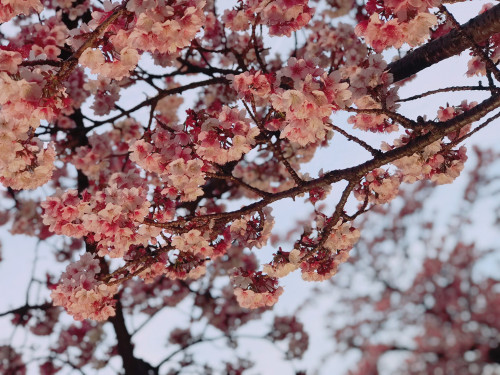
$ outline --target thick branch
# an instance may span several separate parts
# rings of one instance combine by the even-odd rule
[[[132,343],[131,336],[126,327],[121,303],[119,299],[116,305],[116,315],[108,320],[112,323],[112,324],[117,337],[117,344],[118,352],[123,361],[123,366],[126,375],[154,375],[158,373],[153,367],[144,361],[135,357],[133,351],[134,348]]]
[[[481,44],[494,34],[500,32],[500,3],[489,10],[472,19],[461,27],[462,31],[455,29],[447,34],[424,45],[400,59],[388,65],[389,71],[394,75],[394,83],[409,77],[414,74],[443,60],[460,53],[466,49],[472,47],[472,43],[463,32],[471,36],[476,44]]]
[[[465,126],[479,120],[495,109],[500,106],[500,95],[494,95],[471,109],[445,122],[431,123],[434,127],[432,131],[417,137],[405,145],[381,154],[374,158],[356,166],[348,168],[331,171],[327,173],[322,177],[312,180],[303,182],[298,186],[292,188],[272,195],[235,211],[205,215],[192,218],[180,218],[174,221],[166,223],[157,223],[149,220],[145,220],[146,224],[167,229],[175,229],[183,226],[189,221],[193,223],[207,223],[211,220],[221,220],[226,222],[261,209],[276,201],[287,198],[293,198],[304,193],[306,193],[315,188],[326,186],[344,180],[351,181],[356,178],[360,178],[370,171],[399,159],[405,156],[409,156],[421,150],[428,145],[442,138],[447,134],[458,131]]]
[[[109,26],[121,16],[126,10],[126,1],[125,4],[118,7],[114,9],[113,13],[92,32],[89,37],[82,45],[78,50],[74,52],[70,58],[64,62],[60,70],[57,75],[57,80],[61,83],[68,77],[78,64],[78,60],[86,49],[92,47],[94,44],[106,29]]]

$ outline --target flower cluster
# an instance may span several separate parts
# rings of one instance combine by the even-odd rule
[[[167,5],[157,0],[149,2],[137,0],[127,2],[127,10],[135,13],[134,21],[130,22],[124,20],[123,25],[110,40],[118,49],[129,47],[134,49],[164,54],[175,57],[183,47],[188,46],[203,25],[205,17],[203,11],[206,2],[202,0],[174,1]]]
[[[449,147],[444,145],[441,141],[436,141],[427,146],[421,151],[410,156],[406,156],[392,162],[398,169],[402,182],[413,183],[418,180],[429,179],[438,184],[448,184],[453,182],[460,174],[464,167],[464,164],[467,159],[467,150],[465,146],[461,146],[458,150],[454,150]],[[383,142],[382,146],[383,150],[387,151],[405,144],[410,140],[410,136],[404,135],[394,142],[394,147]]]
[[[222,110],[217,118],[209,118],[202,124],[201,131],[198,136],[197,146],[196,150],[197,154],[207,161],[222,165],[232,161],[239,160],[241,156],[249,152],[255,143],[255,138],[259,133],[259,129],[255,127],[250,127],[250,121],[246,116],[246,111],[234,109],[224,106]]]
[[[342,69],[357,65],[367,58],[368,52],[367,46],[357,37],[353,26],[345,23],[339,23],[334,26],[327,22],[327,20],[315,20],[314,22],[310,22],[307,27],[309,34],[307,37],[307,42],[302,49],[297,51],[298,57],[308,60],[315,58],[318,62],[318,66],[328,70],[332,66],[336,69]]]
[[[277,279],[263,274],[260,272],[248,272],[238,268],[231,277],[231,279],[234,289],[234,294],[240,306],[246,308],[253,309],[268,306],[272,306],[277,302],[279,297],[283,292],[283,288],[277,286]]]
[[[467,100],[463,100],[458,106],[454,106],[440,107],[438,111],[437,116],[439,120],[444,122],[450,120],[466,111],[471,109],[477,105],[477,102],[468,102]],[[471,124],[467,124],[466,126],[462,127],[459,132],[448,133],[447,136],[451,141],[455,141],[470,132]]]
[[[468,63],[468,69],[466,75],[470,77],[475,75],[480,76],[485,76],[487,72],[486,65],[483,59],[474,52],[470,52],[472,56]],[[497,34],[492,35],[487,45],[488,47],[488,55],[491,60],[494,64],[498,64],[500,60],[500,33],[495,33]],[[483,6],[481,13],[491,8],[494,5],[490,3]]]
[[[285,252],[280,249],[275,255],[274,253],[273,261],[269,264],[265,264],[263,267],[263,272],[272,277],[279,278],[285,277],[290,273],[299,268],[300,256],[300,252],[298,249],[294,249],[290,252]]]
[[[272,78],[267,75],[263,74],[260,70],[254,73],[247,72],[231,77],[233,82],[233,88],[237,91],[238,95],[248,101],[257,100],[257,104],[263,103],[262,99],[268,98],[273,89],[271,80]]]
[[[368,199],[368,202],[376,204],[382,204],[387,203],[396,197],[399,191],[400,181],[400,176],[396,175],[390,175],[388,172],[381,168],[377,168],[366,175],[363,182],[355,187],[354,194],[357,199],[361,201]]]
[[[407,42],[410,46],[414,47],[424,42],[429,36],[430,32],[430,28],[436,25],[438,21],[436,16],[428,12],[429,8],[440,5],[441,0],[405,0],[401,1],[397,0],[370,0],[367,5],[367,10],[371,15],[368,20],[360,22],[356,28],[356,32],[359,36],[363,36],[368,44],[374,48],[376,52],[380,52],[389,47],[394,47],[398,48]],[[384,15],[385,20],[381,19],[380,14]]]
[[[0,49],[0,70],[6,72],[10,74],[14,74],[18,72],[18,67],[21,63],[23,59],[21,54],[19,52],[10,50]]]
[[[271,1],[265,0],[246,0],[236,9],[230,10],[226,10],[222,18],[228,28],[234,31],[243,31],[248,29],[251,24],[263,24],[269,26],[269,34],[275,36],[281,36],[285,35],[289,37],[291,33],[300,29],[306,25],[311,19],[314,10],[308,6],[308,0],[275,0]]]
[[[33,11],[38,13],[43,10],[43,6],[39,0],[30,0],[26,1],[22,0],[13,0],[11,1],[4,1],[0,6],[0,22],[4,23],[8,21],[14,17],[21,14],[30,15]]]
[[[78,261],[69,265],[64,272],[58,285],[51,293],[54,305],[59,306],[63,306],[76,320],[91,319],[101,321],[115,315],[114,306],[116,302],[113,297],[117,290],[117,286],[110,286],[97,279],[100,269],[99,262],[91,253],[85,253]]]
[[[351,250],[354,245],[359,239],[360,235],[360,231],[352,226],[351,222],[344,222],[343,220],[339,220],[333,227],[333,229],[324,244],[325,248],[331,251]],[[317,219],[317,226],[320,230],[325,223],[323,215],[319,215]]]
[[[107,61],[105,57],[99,49],[95,49],[87,48],[82,54],[79,59],[80,64],[90,69],[93,74],[99,74],[106,78],[118,80],[128,76],[130,71],[135,68],[139,60],[139,53],[135,48],[125,47],[114,56],[114,61]]]
[[[310,236],[305,236],[298,242],[294,251],[290,253],[290,261],[294,264],[298,263],[301,270],[302,278],[307,281],[322,281],[327,280],[337,273],[338,267],[342,263],[346,262],[349,257],[349,252],[360,237],[360,231],[352,226],[351,222],[344,222],[341,218],[333,227],[329,233],[321,248],[316,248],[318,244],[318,239],[311,238]],[[320,234],[331,219],[327,219],[323,214],[317,212],[316,219],[316,229]]]
[[[69,190],[63,193],[61,192],[49,198],[41,204],[44,209],[43,220],[44,224],[48,225],[50,230],[57,234],[62,234],[77,238],[86,236],[89,241],[94,241],[97,245],[99,256],[108,254],[113,257],[122,257],[132,244],[147,244],[149,240],[154,242],[154,238],[160,230],[153,234],[150,227],[140,224],[148,213],[150,204],[146,196],[147,191],[142,187],[128,187],[121,182],[122,175],[116,174],[111,177],[110,186],[104,190],[92,195],[85,191],[80,198],[76,190]]]
[[[102,116],[110,113],[114,108],[115,103],[120,99],[120,88],[116,81],[106,77],[109,75],[98,76],[97,80],[89,80],[84,84],[84,88],[94,95],[94,102],[91,107],[94,111],[94,115]]]
[[[303,146],[313,143],[324,141],[327,135],[329,117],[334,110],[343,108],[350,103],[351,94],[348,88],[349,84],[340,82],[341,78],[338,72],[327,74],[322,69],[317,67],[316,62],[311,60],[307,61],[302,59],[298,60],[292,57],[288,61],[288,65],[277,73],[277,82],[285,81],[290,82],[291,89],[276,88],[276,93],[271,95],[271,102],[274,109],[285,114],[284,127],[281,132],[281,137]]]
[[[17,190],[24,189],[34,189],[48,182],[51,178],[54,168],[54,162],[56,155],[53,145],[49,144],[47,148],[43,148],[43,143],[34,136],[29,142],[22,144],[11,138],[4,137],[0,142],[0,148],[4,150],[1,153],[2,157],[0,160],[0,182],[5,185]]]
[[[148,136],[149,140],[141,139],[131,143],[129,150],[131,151],[130,159],[148,172],[158,175],[166,185],[161,193],[173,200],[179,195],[182,201],[193,201],[203,193],[201,187],[205,181],[205,170],[203,161],[199,159],[195,159],[193,139],[186,131],[173,128],[166,129],[158,127],[153,133]]]
[[[50,17],[45,24],[37,27],[30,25],[23,28],[20,38],[0,49],[0,85],[2,89],[0,96],[0,104],[2,108],[0,112],[0,146],[2,150],[0,160],[0,179],[4,185],[17,189],[33,189],[46,183],[51,178],[56,153],[52,144],[45,146],[34,134],[41,121],[52,121],[62,112],[70,113],[69,107],[72,101],[63,87],[55,88],[47,78],[51,73],[51,68],[42,65],[34,68],[29,68],[20,66],[24,59],[34,60],[51,58],[57,61],[60,51],[59,47],[63,46],[68,32],[66,27],[62,25],[57,17]],[[10,11],[27,14],[30,8],[40,11],[41,4],[33,2],[14,2],[0,6],[0,18]]]
[[[300,264],[302,279],[306,281],[324,281],[329,279],[337,273],[338,267],[340,264],[346,262],[349,257],[349,250],[341,250],[335,254],[327,250],[322,250],[316,253],[315,253]]]
[[[373,54],[366,59],[352,66],[346,67],[341,70],[345,79],[349,78],[353,102],[360,109],[378,109],[385,108],[394,112],[399,106],[396,102],[398,98],[397,87],[388,88],[393,79],[391,74],[387,72],[387,64],[380,54]],[[390,133],[399,130],[398,126],[383,113],[366,113],[362,112],[348,118],[348,122],[355,128],[365,131]]]
[[[183,252],[189,252],[202,258],[209,257],[213,256],[213,249],[210,245],[208,241],[203,237],[201,231],[194,229],[190,231],[179,236],[175,236],[172,240],[172,246],[179,250]]]
[[[24,189],[33,189],[44,184],[49,181],[54,168],[55,152],[53,145],[49,143],[47,147],[34,135],[34,131],[39,127],[41,120],[51,121],[69,102],[63,89],[54,92],[54,97],[49,99],[43,96],[43,91],[40,85],[44,81],[43,71],[30,71],[23,69],[18,75],[25,78],[12,77],[5,71],[0,71],[0,85],[2,89],[0,96],[0,104],[2,108],[0,112],[0,122],[1,126],[0,133],[0,181],[5,185],[17,190]],[[10,70],[15,69],[11,63],[7,63],[3,68]]]
[[[200,160],[190,160],[186,162],[184,159],[176,159],[167,166],[166,172],[166,178],[170,186],[162,190],[162,194],[164,194],[172,199],[180,195],[181,197],[181,201],[193,201],[204,193],[201,188],[205,181],[204,173],[202,172],[203,162]]]
[[[242,218],[234,220],[230,228],[232,238],[239,243],[240,246],[250,248],[257,247],[259,249],[266,245],[270,237],[272,229],[274,225],[274,219],[271,213],[271,208],[267,206],[264,210],[260,211],[258,217],[251,215],[247,215]]]

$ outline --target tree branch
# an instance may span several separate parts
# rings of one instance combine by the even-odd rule
[[[96,120],[90,120],[95,124],[91,126],[86,128],[87,132],[93,129],[106,123],[112,123],[117,120],[134,112],[142,108],[150,105],[170,95],[180,94],[181,93],[188,90],[210,85],[215,84],[228,84],[228,79],[221,77],[216,77],[218,78],[213,78],[202,81],[194,82],[178,87],[173,88],[164,90],[160,92],[155,96],[147,99],[133,107],[113,117],[103,120],[98,121]]]
[[[116,315],[110,318],[109,320],[113,326],[116,335],[118,352],[123,361],[123,366],[126,375],[155,375],[159,372],[151,366],[151,365],[144,361],[135,357],[133,352],[134,348],[132,342],[132,338],[126,327],[121,302],[118,298],[116,306]]]
[[[26,314],[29,310],[33,310],[37,309],[42,310],[46,310],[50,308],[54,308],[51,302],[41,304],[37,305],[31,305],[25,304],[24,306],[0,313],[0,317],[2,317],[11,314],[18,314],[22,315]]]
[[[481,44],[494,34],[500,32],[500,3],[489,10],[472,19],[465,24],[461,26],[461,30],[455,29],[451,31],[447,34],[428,43],[408,54],[402,58],[388,65],[389,72],[393,74],[394,82],[397,82],[407,78],[416,73],[441,61],[457,54],[474,45],[471,42],[466,36],[466,34],[470,36],[476,44]]]
[[[248,205],[238,210],[228,212],[211,214],[189,218],[179,218],[173,221],[165,223],[160,223],[145,219],[145,224],[166,229],[177,229],[188,223],[204,225],[211,220],[229,221],[239,217],[259,210],[274,202],[287,198],[292,198],[316,188],[326,186],[344,180],[352,181],[356,177],[360,178],[370,171],[399,159],[405,156],[409,156],[421,150],[428,145],[442,138],[447,134],[458,131],[463,127],[476,121],[485,116],[500,105],[500,95],[494,95],[471,109],[445,122],[429,123],[434,126],[428,133],[418,136],[407,144],[386,152],[363,163],[353,167],[330,171],[322,177],[308,181],[303,181],[300,185],[278,193]]]

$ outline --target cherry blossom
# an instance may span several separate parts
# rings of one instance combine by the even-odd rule
[[[306,281],[326,281],[349,268],[367,214],[382,211],[411,183],[427,180],[435,185],[452,183],[463,171],[472,149],[470,138],[497,120],[500,47],[497,5],[485,6],[461,26],[453,15],[456,6],[437,0],[370,0],[363,4],[350,0],[240,0],[232,3],[218,0],[131,0],[127,1],[9,0],[0,4],[0,19],[5,25],[0,51],[0,182],[3,186],[0,224],[14,234],[24,234],[39,240],[27,292],[25,305],[0,313],[30,336],[24,349],[17,346],[17,335],[0,352],[20,369],[54,374],[81,368],[108,371],[121,356],[123,369],[111,369],[129,374],[198,372],[211,373],[242,372],[252,366],[246,357],[214,366],[193,360],[192,347],[220,339],[210,334],[217,328],[230,348],[237,347],[239,329],[275,306],[284,289],[277,282],[295,271]],[[177,305],[189,324],[168,329],[166,342],[176,347],[154,366],[133,351],[138,331],[155,321],[154,315]],[[412,80],[421,71],[467,49],[470,59],[459,68],[468,84],[459,87],[452,79],[440,88],[430,81],[429,91],[419,92]],[[259,338],[280,346],[284,340],[289,346],[287,360],[302,358],[309,342],[303,326],[295,317],[279,317]],[[373,369],[373,359],[388,348],[382,344],[367,350],[366,369]],[[43,353],[29,356],[42,337],[47,338]],[[392,306],[389,296],[377,303],[378,312]],[[61,276],[47,254],[67,269]],[[2,265],[8,263],[12,249],[4,249]],[[426,334],[438,331],[434,322],[427,322]],[[118,344],[104,337],[116,333]],[[465,199],[472,199],[475,189],[470,188]],[[82,322],[72,324],[65,313]],[[428,97],[433,105],[419,105]],[[428,261],[427,270],[440,264]],[[483,163],[495,157],[483,154]]]
[[[272,264],[265,264],[263,267],[263,271],[268,275],[272,277],[279,278],[285,277],[291,272],[295,271],[299,266],[300,254],[299,250],[295,249],[288,253],[284,252],[280,249],[275,255]]]
[[[64,306],[73,316],[77,320],[81,320],[88,318],[98,320],[105,320],[109,317],[115,315],[114,310],[115,301],[113,297],[117,290],[117,286],[109,286],[101,281],[96,280],[95,276],[99,273],[100,269],[99,262],[91,254],[86,253],[76,262],[68,266],[65,273],[61,276],[61,281],[51,295],[56,306]]]
[[[90,68],[93,74],[99,74],[107,78],[118,80],[128,76],[130,70],[133,70],[138,63],[139,57],[137,50],[132,48],[126,47],[119,51],[119,57],[115,60],[111,62],[106,61],[105,58],[99,49],[86,49],[80,57],[79,59],[79,63],[86,67]]]
[[[277,286],[277,280],[259,272],[255,273],[251,273],[237,269],[231,277],[234,288],[234,294],[240,306],[244,308],[254,309],[267,306],[272,306],[277,302],[279,297],[283,292],[283,288]]]
[[[30,1],[20,1],[15,0],[11,1],[5,1],[1,3],[0,10],[0,22],[6,22],[16,16],[21,14],[28,15],[32,12],[40,12],[43,10],[43,6],[38,0]]]
[[[259,133],[259,129],[255,127],[250,127],[250,120],[246,118],[244,110],[238,111],[224,106],[217,119],[211,117],[205,121],[198,136],[198,140],[197,153],[204,159],[222,165],[232,161],[238,160],[242,155],[250,151],[255,142],[255,138]]]
[[[359,36],[363,36],[368,44],[373,47],[376,52],[380,52],[389,47],[393,47],[400,48],[404,43],[408,43],[410,46],[414,47],[419,45],[426,41],[430,34],[430,28],[436,25],[438,21],[435,15],[428,13],[419,13],[411,19],[400,22],[399,18],[383,22],[377,13],[373,13],[370,17],[368,21],[364,21],[356,26],[356,31]]]
[[[283,35],[290,36],[292,32],[298,30],[307,24],[313,15],[313,9],[308,6],[308,0],[276,0],[272,1],[254,0],[247,0],[242,3],[242,9],[226,10],[223,19],[229,29],[236,31],[245,31],[254,21],[268,26],[270,35],[275,35],[279,36]],[[255,14],[259,15],[258,19]]]
[[[174,237],[172,241],[172,245],[177,249],[183,251],[190,252],[201,257],[211,257],[213,254],[213,250],[209,243],[201,234],[199,230],[194,229],[180,236]]]
[[[293,82],[294,89],[284,90],[279,90],[271,96],[272,105],[277,111],[284,112],[286,117],[285,126],[280,136],[302,146],[324,140],[327,135],[326,119],[331,115],[334,109],[343,108],[350,103],[351,93],[347,90],[348,84],[340,82],[340,75],[336,73],[327,74],[321,69],[316,68],[313,61],[298,60],[291,58],[288,62],[288,66],[280,71],[281,76],[290,78]]]
[[[400,180],[399,176],[395,175],[388,175],[390,174],[383,169],[379,168],[368,173],[365,177],[365,181],[358,185],[354,192],[357,199],[363,201],[367,196],[369,201],[378,204],[388,203],[397,196],[399,190]]]
[[[237,240],[241,246],[245,247],[254,248],[252,247],[262,248],[269,240],[274,223],[270,208],[267,208],[259,213],[258,217],[254,217],[249,215],[243,218],[234,220],[230,228],[231,233],[233,240]]]
[[[5,71],[11,74],[15,74],[18,70],[18,67],[21,63],[23,59],[21,54],[16,51],[2,50],[0,52],[0,70]]]

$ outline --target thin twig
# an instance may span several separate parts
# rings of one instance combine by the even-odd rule
[[[360,113],[375,114],[379,114],[384,115],[401,124],[405,128],[414,130],[422,128],[423,124],[419,123],[408,118],[400,114],[390,111],[386,109],[361,109],[350,107],[344,109],[349,112]]]
[[[206,175],[207,176],[211,178],[217,179],[221,179],[234,182],[239,185],[253,192],[262,197],[266,197],[271,195],[271,193],[266,192],[250,185],[246,183],[242,180],[238,178],[231,175],[224,174],[220,174],[207,172]]]
[[[497,80],[500,81],[500,71],[495,64],[484,50],[476,42],[471,35],[468,29],[461,26],[455,18],[448,10],[443,4],[439,8],[441,12],[447,16],[450,20],[456,29],[460,31],[471,44],[471,47],[477,55],[479,55],[481,59],[486,65],[486,66],[493,74]]]
[[[272,141],[267,134],[267,131],[262,123],[256,117],[252,112],[245,101],[242,102],[250,116],[259,128],[267,144],[271,149],[278,159],[279,161],[283,163],[286,169],[293,179],[297,185],[300,185],[303,181],[298,175],[286,158],[284,156],[281,150],[279,138],[278,137],[275,145]]]
[[[355,136],[351,135],[339,127],[330,123],[327,124],[334,130],[338,132],[344,136],[350,141],[353,141],[358,144],[369,152],[375,157],[379,156],[383,152],[372,147],[362,140]]]
[[[117,115],[107,119],[101,120],[89,120],[95,124],[86,128],[88,132],[89,131],[97,127],[107,123],[112,123],[124,116],[127,116],[136,111],[146,106],[152,105],[155,102],[167,96],[181,93],[185,91],[197,88],[214,84],[224,84],[228,83],[227,79],[220,77],[216,77],[218,78],[213,78],[202,81],[194,82],[181,86],[169,89],[164,90],[160,92],[155,96],[147,99],[135,106]]]
[[[450,87],[433,90],[406,98],[397,100],[396,102],[405,102],[414,100],[422,98],[431,95],[444,92],[467,91],[491,91],[491,87],[479,86],[456,86],[454,87]],[[494,91],[500,91],[499,88],[493,87]]]
[[[328,239],[328,238],[336,224],[337,224],[343,213],[344,207],[350,194],[356,185],[358,181],[350,181],[346,188],[345,188],[339,201],[336,206],[335,210],[330,219],[328,223],[323,229],[321,233],[321,239],[315,247],[316,250],[321,250]],[[307,258],[307,255],[312,256],[316,251],[311,251],[313,252],[308,253],[305,258]]]

